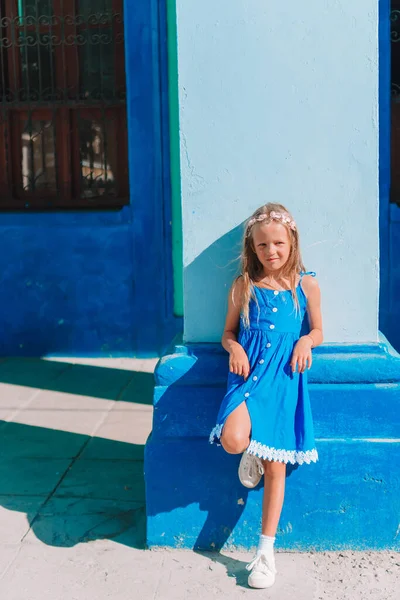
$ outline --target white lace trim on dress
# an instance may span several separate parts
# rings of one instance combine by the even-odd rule
[[[304,451],[298,451],[279,449],[267,446],[255,441],[252,441],[246,451],[250,454],[256,455],[262,459],[294,464],[296,463],[301,464],[305,463],[318,462],[318,453],[316,449]]]
[[[297,464],[316,462],[318,461],[318,453],[316,449],[304,451],[299,451],[279,449],[267,446],[253,440],[247,449],[247,453],[257,456],[265,460],[269,460],[286,463]],[[212,429],[209,439],[210,443],[214,443],[215,438],[220,438],[222,433],[223,425],[220,424]]]
[[[223,426],[222,424],[215,426],[211,433],[209,437],[209,441],[210,443],[214,443],[214,438],[216,437],[219,439],[221,437]]]

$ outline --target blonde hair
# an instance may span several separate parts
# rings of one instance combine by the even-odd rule
[[[275,203],[267,203],[256,210],[247,222],[243,238],[241,258],[241,275],[237,279],[242,279],[242,293],[241,297],[243,321],[245,326],[249,327],[250,323],[249,318],[249,304],[252,297],[255,299],[254,284],[263,274],[263,267],[258,259],[254,249],[253,240],[253,232],[254,226],[258,223],[269,223],[275,220],[270,213],[278,213],[287,215],[288,219],[284,219],[276,220],[287,228],[290,244],[290,250],[288,259],[283,268],[281,274],[288,279],[296,310],[299,311],[299,303],[296,289],[298,273],[306,271],[301,256],[299,244],[299,235],[292,217],[287,209],[283,205]]]

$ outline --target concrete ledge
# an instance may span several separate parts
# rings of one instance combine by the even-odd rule
[[[399,435],[400,427],[400,384],[348,384],[313,384],[309,385],[316,435],[330,438],[333,434],[342,437],[395,437]],[[157,386],[154,393],[153,438],[169,438],[208,437],[216,422],[219,405],[225,393],[225,385],[204,385],[200,386],[180,385],[178,386]]]
[[[277,549],[308,551],[384,549],[400,550],[399,520],[400,504],[400,472],[397,467],[400,460],[400,440],[317,440],[320,459],[316,464],[288,468],[285,503],[278,530],[276,544]],[[249,491],[240,484],[237,476],[238,456],[229,456],[219,447],[209,445],[205,439],[191,439],[189,443],[178,440],[164,440],[162,444],[150,439],[145,450],[145,469],[147,514],[147,543],[150,547],[159,546],[205,549],[235,548],[252,549],[258,541],[263,489],[261,484],[257,489]]]
[[[320,459],[316,465],[288,466],[287,494],[278,534],[277,547],[285,550],[395,549],[400,547],[399,521],[400,507],[400,473],[397,467],[400,457],[400,358],[383,338],[379,344],[323,346],[315,352],[309,379],[316,438]],[[217,344],[176,346],[176,353],[162,358],[156,367],[153,430],[145,449],[145,472],[147,503],[147,541],[149,546],[167,546],[208,549],[225,547],[250,549],[256,543],[261,515],[262,488],[248,492],[237,480],[237,467],[240,457],[227,455],[221,447],[210,446],[208,437],[217,415],[220,402],[226,390],[227,355]]]
[[[400,383],[400,356],[382,335],[381,342],[374,344],[328,344],[320,346],[313,351],[313,366],[309,373],[309,383]],[[156,385],[167,386],[174,384],[183,385],[205,385],[226,384],[226,378],[228,362],[228,355],[220,344],[189,344],[175,346],[172,352],[161,358],[156,367],[155,373]]]

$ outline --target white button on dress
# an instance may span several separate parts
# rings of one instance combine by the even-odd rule
[[[278,312],[278,308],[275,307],[271,310],[275,313]]]
[[[248,398],[250,394],[247,392],[243,395],[247,398],[247,396]]]
[[[274,293],[274,295],[278,295],[279,293],[279,291],[275,290]]]
[[[259,378],[257,376],[253,376],[253,381],[255,381]]]
[[[275,325],[271,324],[270,327],[270,329],[274,329],[275,327]]]
[[[264,362],[264,359],[261,359],[259,362],[259,364],[264,364],[265,360]]]
[[[271,343],[267,343],[266,347],[269,348],[271,347]]]

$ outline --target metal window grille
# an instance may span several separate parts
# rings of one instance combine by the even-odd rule
[[[123,18],[123,0],[0,0],[0,210],[117,207],[128,203],[128,183]]]

